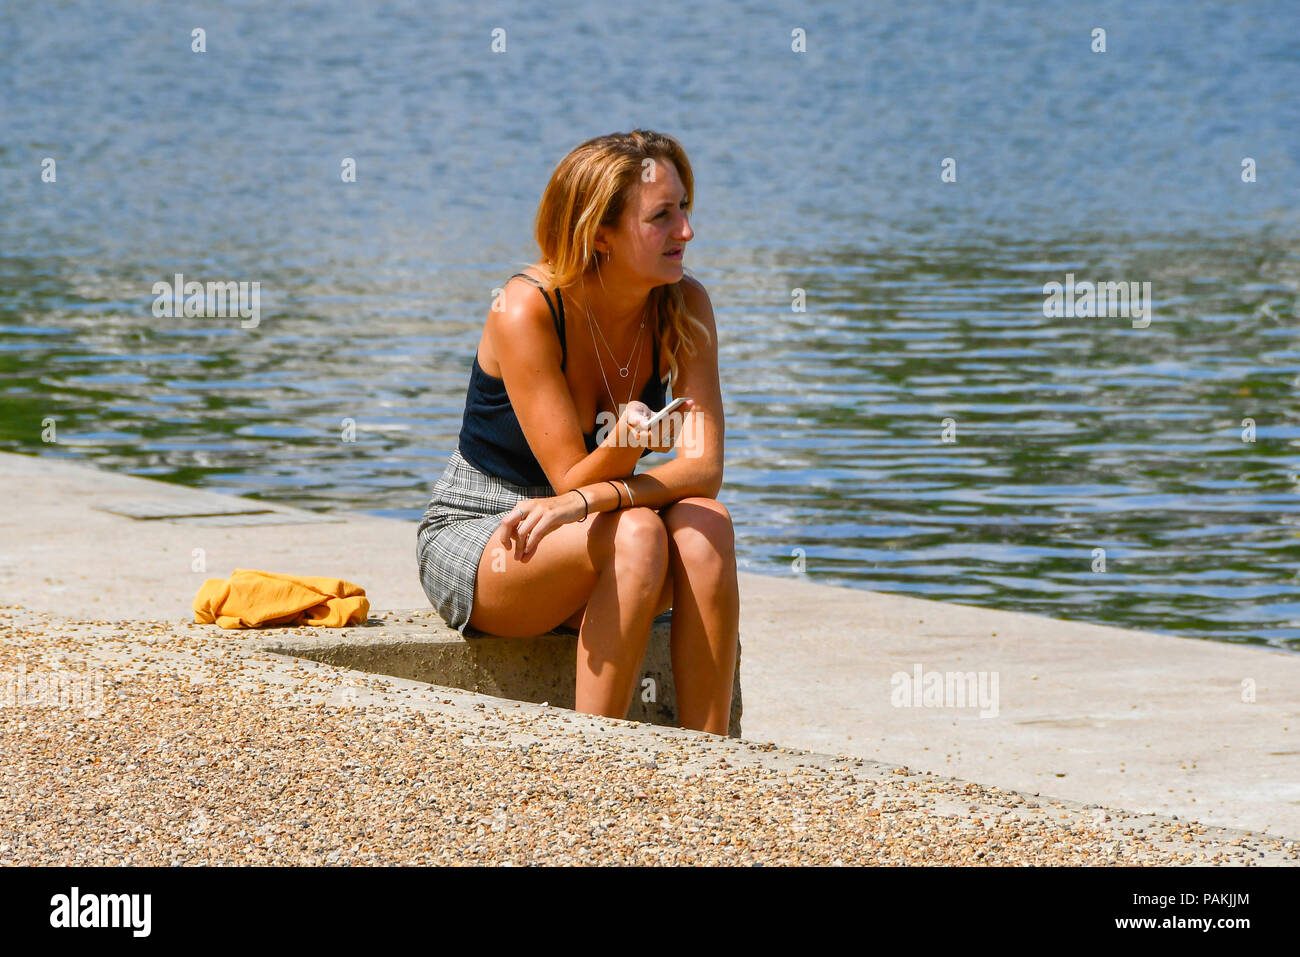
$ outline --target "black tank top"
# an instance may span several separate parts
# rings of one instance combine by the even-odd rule
[[[549,486],[549,480],[530,448],[508,397],[503,380],[487,374],[478,363],[476,349],[472,364],[462,424],[458,444],[462,456],[479,470],[517,485],[528,486]],[[658,378],[660,355],[658,334],[653,334],[652,376],[639,399],[656,412],[665,406],[668,377]],[[545,298],[552,315],[562,349],[561,371],[566,367],[567,355],[563,300],[559,290],[555,289],[559,312],[540,282],[523,273],[517,273],[510,278],[521,277],[538,287]],[[588,452],[595,451],[597,427],[583,436]]]

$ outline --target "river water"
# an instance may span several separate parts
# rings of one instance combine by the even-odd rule
[[[736,520],[740,565],[753,572],[1220,640],[1300,650],[1300,366],[1296,307],[1300,284],[1300,8],[1293,3],[659,4],[653,9],[562,1],[545,5],[339,2],[289,6],[242,2],[201,9],[158,2],[3,5],[0,20],[0,447],[279,502],[417,519],[457,439],[470,364],[493,288],[536,255],[531,222],[548,175],[565,153],[589,136],[642,126],[676,135],[690,154],[698,186],[686,265],[709,289],[719,325],[728,437],[724,501]],[[187,279],[260,281],[261,321],[154,317],[152,285],[181,271]],[[1073,281],[1150,283],[1150,321],[1044,315],[1045,283]],[[341,182],[343,158],[356,160],[357,182]],[[206,53],[190,49],[196,26],[206,31]],[[1106,29],[1106,52],[1092,51],[1096,27]],[[55,182],[41,180],[44,158],[55,160]]]

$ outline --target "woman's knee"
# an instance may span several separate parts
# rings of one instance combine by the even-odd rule
[[[669,549],[668,532],[658,512],[646,507],[632,507],[601,515],[614,523],[610,541],[612,554],[606,558],[622,566],[633,565],[649,569],[657,569],[662,574],[666,572]]]
[[[688,497],[664,508],[662,521],[670,538],[672,550],[683,563],[690,565],[715,563],[720,564],[734,563],[735,547],[735,533],[731,515],[725,506],[714,499],[701,497]]]

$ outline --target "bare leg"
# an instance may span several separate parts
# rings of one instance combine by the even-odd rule
[[[575,686],[576,711],[626,718],[636,686],[652,621],[665,590],[668,559],[667,532],[657,512],[639,507],[598,514],[586,523],[570,523],[554,530],[539,542],[533,555],[523,562],[515,558],[513,549],[505,546],[499,529],[481,555],[470,622],[478,630],[508,638],[541,635],[563,622],[579,628]]]
[[[712,499],[694,497],[683,499],[660,511],[669,537],[669,572],[673,581],[671,656],[681,727],[721,735],[727,735],[738,646],[739,597],[732,522],[726,507]]]
[[[612,560],[602,568],[583,615],[578,638],[575,689],[575,709],[581,712],[626,719],[637,684],[648,638],[664,583],[668,562],[668,537],[663,522],[652,509],[634,508],[618,513],[620,522],[615,534]]]

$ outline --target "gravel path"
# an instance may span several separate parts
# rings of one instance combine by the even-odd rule
[[[1125,864],[1294,864],[1300,857],[1294,842],[1012,792],[863,761],[596,717],[530,704],[489,705],[483,696],[250,651],[245,636],[187,622],[73,622],[10,606],[0,612],[0,741],[0,865],[229,864]],[[61,669],[102,678],[103,711],[8,703],[20,668],[28,681]]]

